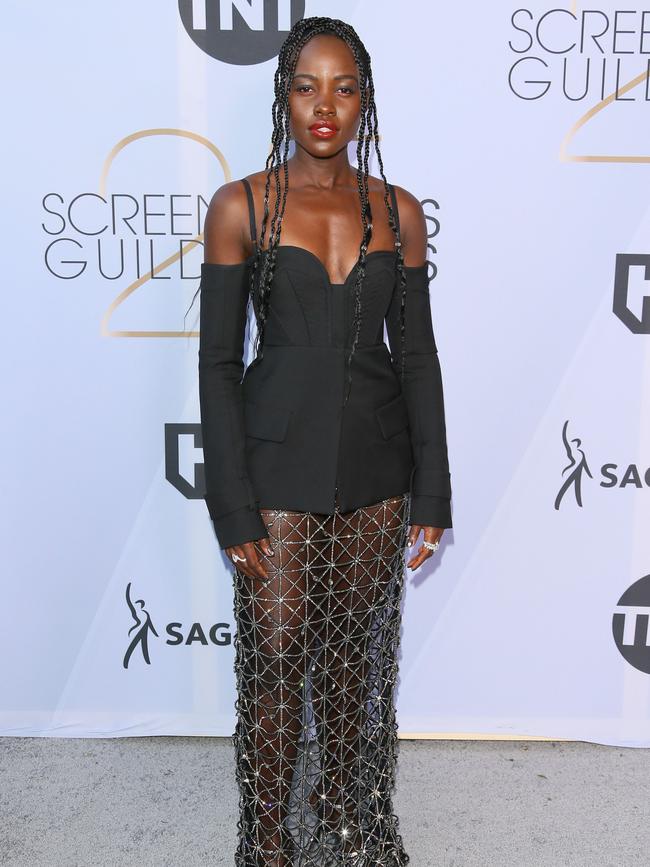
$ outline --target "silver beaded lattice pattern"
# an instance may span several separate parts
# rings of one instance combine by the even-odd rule
[[[410,498],[408,493],[345,513],[324,514],[261,509],[274,554],[262,559],[269,579],[250,578],[238,569],[234,572],[235,659],[237,724],[233,737],[239,797],[238,843],[234,861],[237,867],[402,867],[408,863],[392,802],[398,743],[394,701]]]

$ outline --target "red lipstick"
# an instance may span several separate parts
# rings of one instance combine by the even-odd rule
[[[338,132],[338,129],[332,121],[316,121],[309,127],[309,131],[316,137],[325,139],[330,138]]]

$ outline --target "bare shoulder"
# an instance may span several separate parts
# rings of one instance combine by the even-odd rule
[[[251,185],[253,191],[260,190],[264,190],[266,185],[267,173],[266,169],[261,170],[247,175],[246,178]],[[283,176],[282,172],[280,172],[280,177],[282,181]]]
[[[399,216],[402,249],[405,265],[412,267],[421,266],[426,261],[427,253],[427,225],[425,215],[420,200],[413,194],[403,187],[396,184],[392,184],[395,191]],[[383,179],[369,176],[369,189],[383,194],[384,186]]]
[[[235,264],[244,261],[250,253],[248,237],[248,208],[244,186],[239,179],[222,184],[213,194],[207,210],[204,225],[204,261],[219,264]]]
[[[413,194],[401,186],[394,185],[399,213],[402,241],[402,251],[406,266],[420,266],[426,261],[427,253],[427,226],[425,214],[420,200]]]
[[[416,223],[420,216],[424,217],[423,209],[420,200],[411,192],[400,186],[393,184],[397,199],[401,220],[411,221],[415,219]]]

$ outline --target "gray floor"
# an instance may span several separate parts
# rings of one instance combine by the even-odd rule
[[[566,865],[622,867],[650,864],[650,751],[565,742],[433,741],[400,741],[395,806],[412,867],[492,867],[562,867]],[[233,865],[237,803],[230,739],[153,737],[114,739],[0,738],[0,863],[15,867],[112,865],[142,867]]]

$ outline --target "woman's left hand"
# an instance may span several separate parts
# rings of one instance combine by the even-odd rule
[[[432,543],[439,541],[445,529],[440,528],[416,525],[411,525],[406,542],[411,546],[415,545],[421,530],[424,531],[424,541]],[[417,553],[411,560],[407,562],[407,566],[413,570],[417,569],[424,562],[435,552],[422,545]]]

